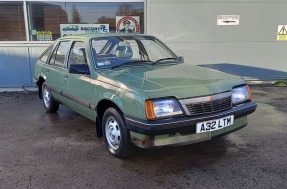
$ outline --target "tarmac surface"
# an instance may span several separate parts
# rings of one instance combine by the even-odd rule
[[[250,88],[253,93],[253,100],[258,103],[257,111],[248,117],[249,125],[243,129],[222,137],[210,141],[179,147],[171,147],[151,150],[137,149],[132,157],[126,160],[121,160],[111,156],[105,148],[103,139],[96,139],[95,123],[66,108],[61,105],[58,114],[46,114],[42,102],[37,97],[36,92],[0,92],[0,189],[19,188],[23,189],[68,188],[121,188],[125,189],[134,188],[194,188],[198,189],[205,188],[287,188],[287,87],[270,87],[254,86]]]

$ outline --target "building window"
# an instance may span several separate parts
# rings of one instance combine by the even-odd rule
[[[23,2],[0,2],[0,41],[26,41],[25,23],[24,20]]]
[[[129,33],[144,33],[144,2],[37,2],[31,1],[33,2],[27,2],[29,23],[30,40],[35,41],[47,41],[54,40],[60,37],[76,34],[105,33],[113,33],[125,31]],[[124,29],[125,25],[127,29]]]

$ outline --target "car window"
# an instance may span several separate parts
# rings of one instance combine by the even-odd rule
[[[86,53],[85,46],[84,42],[75,42],[73,45],[70,53],[69,62],[68,66],[74,64],[78,64],[76,65],[83,64],[87,64],[87,58]]]
[[[46,63],[51,52],[53,45],[51,45],[43,54],[40,58],[41,61]]]
[[[109,40],[104,39],[102,40],[93,40],[92,42],[92,46],[96,53],[97,52],[98,53],[102,51],[103,47],[105,46],[108,41]]]
[[[141,41],[144,46],[145,50],[146,50],[150,60],[153,61],[157,61],[155,60],[166,58],[173,57],[169,52],[158,43],[154,41],[150,40],[141,40]]]
[[[50,62],[49,64],[54,65],[60,67],[64,67],[65,62],[65,58],[70,47],[70,42],[68,41],[63,41],[59,42],[59,44],[57,48],[55,48],[54,52],[53,52],[51,57]]]
[[[176,55],[170,51],[167,47],[158,41],[151,37],[135,36],[126,36],[121,36],[109,37],[105,37],[98,39],[92,39],[91,41],[92,49],[95,62],[95,66],[98,68],[113,68],[118,67],[122,65],[132,66],[141,65],[150,65],[160,60],[161,60],[161,63],[178,63]]]
[[[138,60],[140,59],[139,48],[139,47],[136,41],[134,40],[126,40],[126,41],[129,45],[131,47],[133,56],[130,58],[134,60]]]

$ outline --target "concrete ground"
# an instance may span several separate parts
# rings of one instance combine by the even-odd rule
[[[0,189],[18,188],[23,189],[67,188],[71,189],[76,188],[174,188],[256,188],[286,188],[287,180],[287,87],[268,87],[252,86],[254,100],[259,104],[256,112],[249,116],[249,125],[240,130],[215,140],[179,147],[172,147],[153,150],[136,149],[135,153],[129,160],[120,160],[110,155],[105,148],[103,139],[97,139],[93,122],[62,106],[57,114],[49,114],[45,113],[42,101],[37,98],[36,92],[0,92]]]

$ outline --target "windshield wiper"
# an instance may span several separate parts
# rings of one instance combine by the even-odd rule
[[[168,57],[170,58],[165,58],[159,59],[155,61],[152,63],[153,65],[166,60],[180,60],[176,57]]]
[[[139,63],[140,63],[140,64],[149,62],[150,63],[154,63],[152,61],[138,60],[134,61],[126,62],[125,63],[113,66],[110,68],[112,69],[123,66],[135,64],[136,62],[136,64]]]

